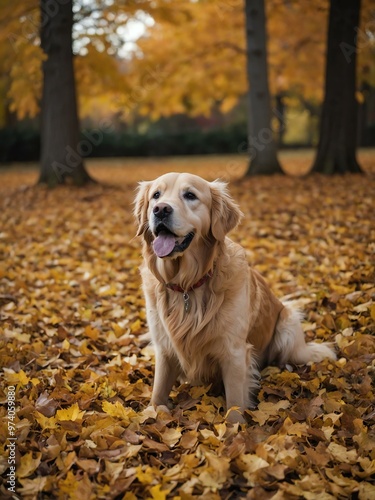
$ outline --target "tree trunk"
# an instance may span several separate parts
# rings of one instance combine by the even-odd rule
[[[245,0],[246,27],[247,53],[247,73],[249,84],[248,149],[250,156],[249,168],[246,175],[267,175],[279,173],[283,173],[277,158],[277,152],[276,145],[271,127],[271,112],[267,65],[266,38],[266,24],[264,0]]]
[[[360,9],[360,0],[331,0],[330,5],[327,48],[326,67],[325,96],[323,104],[320,126],[320,136],[317,153],[312,171],[327,174],[342,174],[348,172],[358,173],[362,172],[356,158],[357,134],[357,102],[355,97],[356,87],[356,58],[357,54],[356,43]]]
[[[72,29],[73,23],[72,0],[55,3],[45,0],[40,0],[41,16],[41,46],[47,58],[43,63],[43,89],[41,111],[41,171],[38,183],[45,183],[50,187],[69,182],[76,185],[82,185],[92,181],[84,166],[82,152],[86,144],[80,141],[73,63],[72,44]]]
[[[276,100],[275,109],[276,115],[278,123],[277,140],[278,148],[281,148],[283,145],[283,141],[286,130],[286,125],[285,127],[286,119],[286,114],[285,110],[286,106],[283,92],[279,92],[279,93],[275,95],[275,102]]]

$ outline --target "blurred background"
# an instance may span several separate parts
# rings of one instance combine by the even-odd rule
[[[64,126],[43,93],[43,71],[52,74],[56,69],[46,66],[46,61],[53,53],[54,43],[71,44],[80,130],[80,148],[71,147],[81,157],[118,157],[219,154],[243,154],[247,152],[248,124],[248,87],[245,2],[238,0],[175,0],[132,1],[44,0],[0,0],[0,163],[40,161],[43,107],[49,108],[48,128],[57,136]],[[267,64],[273,137],[279,149],[316,147],[319,139],[319,122],[324,94],[328,23],[330,4],[328,0],[301,1],[291,0],[264,0],[267,37]],[[341,51],[348,61],[355,54],[356,58],[357,146],[375,146],[375,8],[373,0],[362,0],[354,45],[340,45]],[[67,15],[67,9],[72,11],[71,41],[57,38],[59,17]],[[64,78],[66,64],[60,48],[60,81]],[[60,99],[64,90],[51,90],[55,101]]]

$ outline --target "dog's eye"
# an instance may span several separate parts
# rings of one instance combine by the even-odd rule
[[[153,196],[153,199],[158,199],[160,196],[160,191],[156,191]]]
[[[185,192],[184,195],[183,195],[186,200],[196,200],[197,198],[197,197],[193,192],[187,191],[189,192]]]

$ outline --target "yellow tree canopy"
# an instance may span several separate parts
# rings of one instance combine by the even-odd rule
[[[74,4],[75,27],[73,35],[74,39],[75,67],[81,116],[99,116],[104,113],[108,115],[129,106],[133,87],[129,78],[129,59],[121,60],[118,53],[125,43],[123,32],[129,23],[137,19],[141,21],[150,19],[154,22],[161,19],[174,23],[179,9],[172,8],[169,1],[129,0],[83,2],[77,0]],[[2,117],[3,119],[5,105],[21,119],[27,116],[34,117],[39,111],[42,80],[42,70],[41,66],[44,56],[41,50],[39,34],[41,24],[45,16],[53,16],[59,7],[58,0],[51,0],[49,12],[41,14],[38,0],[21,0],[15,4],[9,0],[4,0],[0,5],[0,82],[0,100],[3,104]]]
[[[75,67],[81,117],[106,118],[119,111],[124,120],[130,120],[133,114],[145,114],[154,119],[175,113],[208,114],[218,104],[223,112],[228,112],[247,91],[244,15],[243,0],[173,0],[142,0],[105,2],[97,0],[89,3],[75,2]],[[313,2],[300,2],[296,0],[266,0],[270,88],[273,94],[288,91],[289,95],[299,94],[310,100],[320,101],[322,96],[328,10],[328,0]],[[44,57],[39,46],[39,27],[44,18],[40,16],[38,0],[2,1],[0,9],[0,99],[21,118],[38,114],[41,93],[42,77],[41,64]],[[373,57],[375,24],[370,0],[365,0],[357,39],[359,60],[359,73],[375,83],[374,69],[370,61]],[[145,23],[145,34],[127,49],[126,39],[131,33],[130,24],[136,19]],[[0,113],[0,121],[4,119],[4,108]]]
[[[160,88],[146,94],[139,108],[142,113],[149,114],[154,118],[179,112],[186,112],[196,115],[209,113],[214,104],[219,104],[223,112],[230,110],[247,90],[244,9],[242,0],[206,0],[197,2],[179,1],[189,7],[189,15],[180,23],[159,22],[147,30],[147,34],[139,43],[140,51],[132,66],[133,74],[141,83],[145,68],[152,66],[158,69],[164,80]],[[288,92],[289,99],[296,95],[315,102],[321,102],[323,94],[325,57],[328,22],[329,1],[303,2],[296,0],[266,0],[269,76],[271,93]],[[364,66],[370,66],[371,79],[375,85],[374,69],[371,65],[375,51],[374,35],[375,31],[374,13],[371,9],[371,2],[366,0],[362,12],[362,21],[358,31],[359,73]]]

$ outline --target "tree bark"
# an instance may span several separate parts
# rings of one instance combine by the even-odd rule
[[[266,24],[264,0],[245,0],[247,55],[247,75],[249,83],[249,104],[248,127],[248,149],[250,156],[250,162],[246,176],[278,174],[283,173],[277,157],[277,150],[273,132],[271,128],[271,110],[268,80],[266,41]]]
[[[356,88],[356,59],[357,53],[356,42],[360,10],[360,0],[331,0],[330,5],[326,65],[325,92],[320,125],[320,137],[316,157],[311,171],[330,175],[335,174],[342,174],[348,172],[358,173],[362,172],[356,158],[358,108],[355,96]]]
[[[41,46],[46,58],[43,64],[43,87],[41,111],[41,171],[38,183],[44,183],[51,187],[61,184],[69,183],[81,186],[93,180],[85,169],[82,157],[87,149],[86,141],[80,141],[73,62],[72,43],[72,29],[73,23],[72,0],[61,2],[51,2],[47,0],[40,0],[41,18]]]

